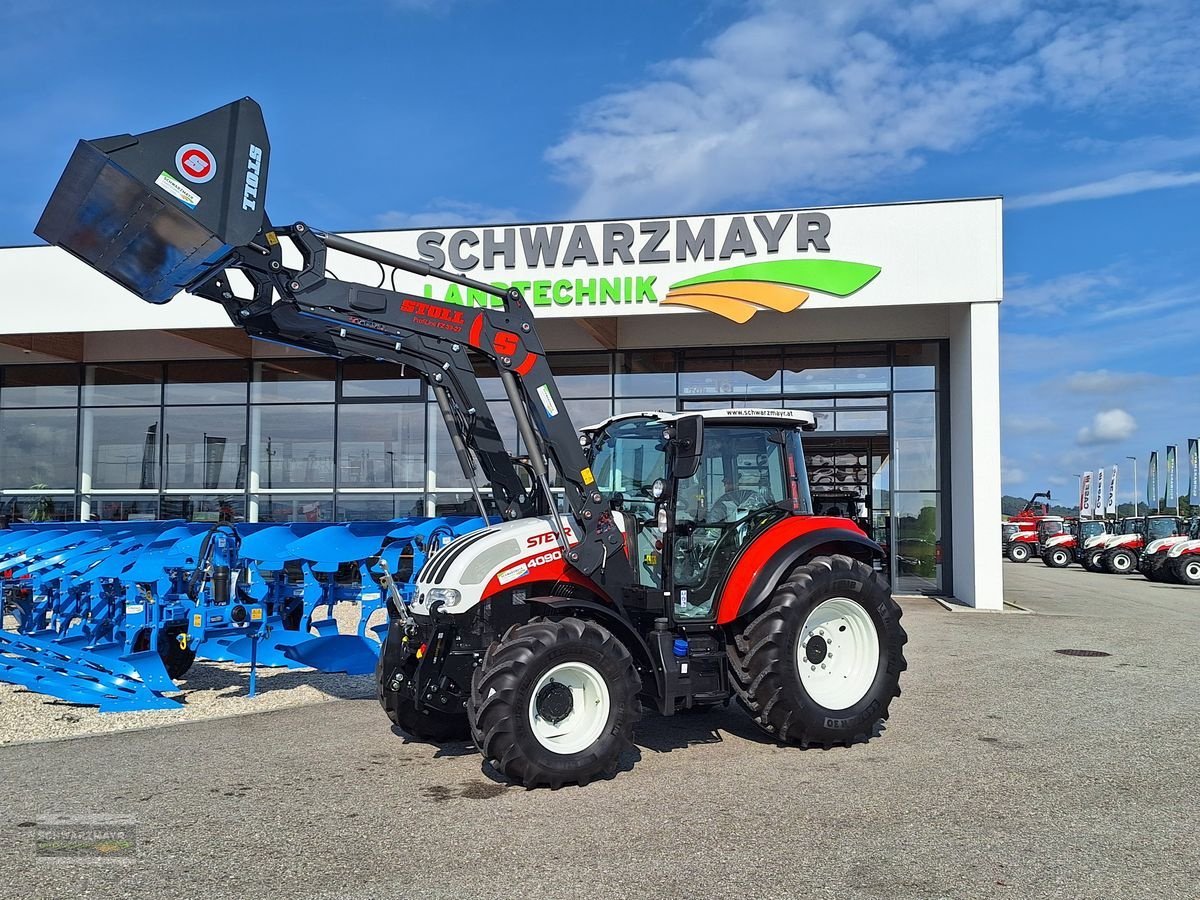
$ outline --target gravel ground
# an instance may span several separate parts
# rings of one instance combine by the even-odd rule
[[[248,698],[249,665],[198,659],[184,678],[179,681],[180,693],[171,695],[185,704],[181,709],[126,713],[100,713],[97,708],[69,703],[10,684],[0,683],[0,745],[75,737],[186,723],[314,704],[335,700],[374,698],[374,680],[372,675],[353,676],[300,669],[258,667],[257,696]],[[334,608],[341,632],[350,634],[357,625],[357,608],[342,603]],[[5,628],[16,625],[11,617],[5,617]]]

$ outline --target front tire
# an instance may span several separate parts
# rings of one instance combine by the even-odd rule
[[[1010,543],[1007,552],[1007,556],[1009,560],[1017,563],[1024,563],[1031,557],[1031,551],[1028,545],[1024,543]]]
[[[392,723],[413,737],[435,743],[449,742],[466,739],[469,735],[467,716],[462,712],[452,713],[416,705],[413,694],[413,684],[418,661],[403,638],[403,628],[397,619],[392,618],[376,667],[377,699]]]
[[[890,701],[900,695],[899,676],[907,668],[902,649],[908,638],[899,621],[902,613],[882,579],[866,564],[841,555],[817,559],[799,568],[778,585],[765,610],[750,622],[727,646],[736,696],[761,728],[781,741],[804,747],[846,745],[869,740],[877,723],[888,718]]]
[[[1128,575],[1137,567],[1137,560],[1133,553],[1125,549],[1120,548],[1107,552],[1102,559],[1103,570],[1111,574]]]
[[[1071,555],[1069,551],[1063,548],[1053,548],[1045,553],[1042,558],[1045,565],[1052,568],[1060,568],[1067,567],[1071,561]]]
[[[1098,551],[1092,550],[1083,556],[1082,563],[1086,570],[1099,573],[1104,571],[1100,561],[1104,551]]]
[[[468,709],[473,734],[481,751],[507,777],[529,788],[548,786],[554,790],[566,784],[583,784],[615,775],[621,753],[632,748],[632,728],[640,714],[640,679],[628,649],[600,624],[575,618],[558,620],[538,619],[513,627],[490,647],[481,665],[475,670]]]
[[[1195,586],[1200,585],[1200,557],[1190,555],[1174,561],[1172,568],[1172,573],[1178,583]]]

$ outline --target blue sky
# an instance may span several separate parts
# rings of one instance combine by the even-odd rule
[[[1075,473],[1138,456],[1141,478],[1149,451],[1200,434],[1200,277],[1195,266],[1200,235],[1200,19],[1192,2],[1029,2],[1025,0],[886,2],[503,2],[496,0],[294,2],[277,8],[220,2],[168,5],[0,0],[0,245],[34,243],[32,228],[76,138],[153,129],[249,94],[263,103],[274,144],[271,213],[278,220],[301,218],[335,229],[833,204],[1004,194],[1006,301],[1002,308],[1002,436],[1005,492],[1074,495]]]

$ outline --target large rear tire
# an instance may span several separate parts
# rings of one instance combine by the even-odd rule
[[[640,714],[640,678],[628,649],[603,626],[574,617],[560,620],[538,619],[510,628],[500,640],[492,644],[473,677],[468,709],[474,737],[482,752],[504,776],[529,788],[585,783],[615,775],[621,753],[632,748],[632,728]]]
[[[1031,550],[1028,544],[1020,542],[1011,542],[1008,546],[1006,555],[1010,561],[1021,563],[1027,562],[1031,555]]]
[[[1055,547],[1045,552],[1042,557],[1043,562],[1047,567],[1056,568],[1060,568],[1067,567],[1070,563],[1072,558],[1069,550],[1061,547]]]
[[[397,620],[393,619],[382,647],[376,669],[377,698],[390,721],[409,735],[422,740],[439,743],[466,739],[470,734],[465,712],[452,713],[420,707],[414,702],[413,681],[418,661],[403,639],[403,629]]]
[[[871,567],[844,555],[819,558],[797,569],[777,586],[766,608],[727,644],[735,695],[760,727],[781,741],[804,747],[846,745],[871,739],[877,723],[888,718],[890,701],[900,695],[899,676],[907,667],[902,651],[908,637],[900,623],[902,613],[886,584]]]

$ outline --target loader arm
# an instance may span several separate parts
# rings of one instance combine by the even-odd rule
[[[428,377],[461,461],[469,445],[508,504],[508,515],[525,514],[521,490],[479,386],[469,351],[480,353],[495,366],[529,454],[537,489],[548,504],[565,561],[601,585],[616,603],[635,578],[608,500],[596,486],[537,333],[530,308],[518,289],[498,287],[305,225],[272,226],[264,211],[271,153],[260,107],[246,98],[191,120],[146,133],[79,142],[35,230],[40,237],[68,251],[148,302],[165,303],[182,290],[221,303],[233,321],[253,336],[341,356],[363,356],[414,365]],[[500,306],[478,309],[435,302],[416,295],[333,278],[325,267],[329,249],[418,275],[453,282],[499,299]],[[578,543],[571,544],[554,505],[546,459],[556,467],[577,526]],[[240,270],[253,285],[250,297],[239,297],[229,282],[228,270]],[[303,258],[298,270],[284,265],[280,239],[290,240]]]

